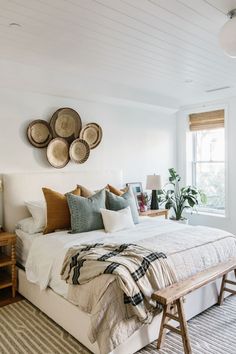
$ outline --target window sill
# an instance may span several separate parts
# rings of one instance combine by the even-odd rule
[[[227,215],[225,214],[214,213],[213,211],[186,211],[186,214],[195,215],[202,215],[211,217],[226,218],[227,218]]]

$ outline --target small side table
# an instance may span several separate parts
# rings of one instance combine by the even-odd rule
[[[165,219],[168,219],[168,211],[170,210],[166,209],[163,209],[151,210],[151,209],[144,212],[139,212],[139,215],[142,216],[156,217],[161,216],[165,216]]]
[[[0,289],[6,288],[8,287],[12,287],[12,297],[15,297],[16,293],[17,278],[16,271],[16,236],[17,235],[6,232],[0,232]],[[4,247],[11,247],[11,253],[9,256],[5,251]],[[8,271],[7,267],[11,269]]]

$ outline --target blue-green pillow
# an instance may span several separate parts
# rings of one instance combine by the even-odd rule
[[[104,227],[102,216],[100,210],[101,208],[105,208],[105,200],[106,198],[105,191],[104,189],[88,198],[86,198],[79,196],[74,195],[70,193],[66,194],[67,199],[70,212],[71,216],[71,233],[77,233],[86,232],[94,230],[103,229]]]
[[[139,223],[139,216],[135,199],[132,190],[129,188],[127,192],[126,192],[120,196],[118,196],[106,190],[106,203],[107,209],[111,210],[116,211],[123,209],[129,206],[130,207],[134,223],[137,224]]]

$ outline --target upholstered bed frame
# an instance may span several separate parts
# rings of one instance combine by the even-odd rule
[[[41,190],[42,186],[47,186],[63,193],[74,188],[76,184],[81,184],[87,186],[92,189],[97,189],[109,183],[118,187],[122,185],[122,175],[121,171],[91,171],[89,172],[83,172],[29,173],[6,174],[2,176],[3,182],[3,202],[4,226],[7,231],[13,231],[17,222],[21,219],[29,215],[24,204],[25,200],[38,200],[42,199],[42,194]],[[22,269],[18,269],[18,290],[23,296],[40,309],[95,354],[101,354],[98,347],[97,343],[91,344],[87,335],[90,324],[90,315],[85,313],[49,288],[41,292],[38,286],[27,281],[25,273]],[[145,325],[137,331],[124,343],[115,349],[111,354],[129,354],[134,353],[151,342],[157,339],[160,325],[161,315],[157,315],[150,325]],[[189,319],[205,310],[217,302],[217,297],[219,289],[219,282],[214,282],[188,295],[185,303],[187,319]]]

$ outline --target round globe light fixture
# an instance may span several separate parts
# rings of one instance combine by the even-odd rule
[[[233,58],[236,58],[236,9],[232,9],[227,15],[229,19],[222,28],[219,35],[219,39],[220,45],[224,51],[226,55],[227,55]]]

